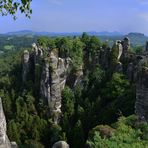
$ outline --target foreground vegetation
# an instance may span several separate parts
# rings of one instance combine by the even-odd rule
[[[59,125],[55,125],[47,114],[49,110],[38,90],[39,88],[29,79],[24,85],[22,82],[22,75],[21,56],[24,49],[17,48],[20,50],[12,50],[4,53],[0,60],[0,96],[2,97],[4,109],[8,125],[8,136],[11,141],[16,141],[20,147],[34,147],[38,148],[45,147],[51,147],[53,143],[59,140],[64,140],[68,142],[72,148],[82,148],[88,144],[93,148],[105,148],[119,147],[123,148],[128,147],[132,147],[143,148],[148,147],[148,134],[147,136],[148,128],[148,124],[139,122],[135,116],[129,116],[130,115],[134,114],[135,92],[135,84],[130,84],[125,75],[118,73],[114,73],[111,68],[107,71],[98,64],[94,64],[93,60],[95,57],[97,52],[103,47],[108,48],[107,43],[102,43],[96,36],[89,36],[85,33],[80,37],[48,38],[42,37],[38,39],[38,44],[42,45],[46,51],[48,46],[51,49],[58,49],[60,57],[71,57],[73,64],[73,71],[77,71],[82,64],[84,68],[83,88],[81,85],[77,85],[75,89],[66,86],[62,93],[62,111],[63,115]],[[84,60],[87,54],[89,54],[89,61]],[[112,59],[110,59],[112,63],[117,62]],[[114,55],[111,57],[115,57],[116,53],[115,51]],[[128,116],[130,117],[122,117],[120,116]]]

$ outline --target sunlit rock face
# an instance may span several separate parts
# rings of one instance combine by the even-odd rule
[[[55,143],[52,147],[53,148],[69,148],[69,145],[64,141],[59,141]]]
[[[122,43],[119,39],[118,41],[117,39],[116,44],[118,51],[118,55],[117,59],[120,60],[120,58],[123,52],[123,48]]]
[[[65,86],[67,75],[67,71],[69,67],[70,58],[65,59],[59,58],[55,56],[53,52],[52,52],[48,55],[50,56],[46,59],[45,60],[42,71],[41,81],[41,85],[40,89],[41,91],[41,95],[44,97],[48,104],[50,111],[51,115],[53,118],[54,123],[58,123],[59,118],[61,113],[61,94],[62,90],[66,87]]]
[[[35,42],[34,44],[33,42],[32,47],[34,58],[34,63],[37,64],[40,60],[43,55],[43,48],[42,47],[38,47]]]
[[[11,148],[11,144],[7,136],[6,131],[6,121],[3,109],[1,97],[0,99],[0,148]]]

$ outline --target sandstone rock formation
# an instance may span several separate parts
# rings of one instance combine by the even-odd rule
[[[146,121],[148,122],[148,67],[147,67],[143,65],[143,60],[142,62],[142,66],[140,62],[140,66],[138,68],[137,78],[136,85],[136,99],[135,108],[135,112],[141,120]]]
[[[69,148],[69,145],[64,141],[59,141],[55,143],[52,147],[53,148]]]
[[[146,48],[145,49],[147,53],[148,51],[148,40],[146,43]]]
[[[118,40],[116,41],[116,45],[117,47],[119,52],[118,53],[118,58],[116,59],[120,60],[120,58],[123,52],[123,47],[120,40]]]
[[[6,131],[6,121],[3,109],[1,97],[0,99],[0,148],[11,148],[11,144],[7,136]]]
[[[129,81],[132,82],[134,79],[134,71],[135,73],[134,68],[134,64],[132,62],[128,64],[127,70],[126,74]]]
[[[35,64],[39,62],[40,59],[43,55],[43,48],[42,47],[38,47],[35,42],[34,44],[33,42],[32,46],[34,57],[34,62]]]
[[[101,49],[100,52],[99,63],[102,67],[103,68],[106,70],[109,68],[110,64],[110,58],[111,52],[110,48],[106,48],[108,49]]]
[[[118,62],[116,66],[115,72],[122,73],[123,71],[123,66],[121,62]]]
[[[59,58],[55,56],[53,52],[52,51],[49,55],[49,59],[46,59],[44,63],[42,72],[41,81],[41,85],[40,89],[41,91],[41,95],[47,100],[50,110],[50,112],[53,118],[54,123],[58,123],[58,120],[61,113],[61,93],[65,86],[67,75],[67,71],[69,67],[70,58],[65,59]]]
[[[127,37],[126,36],[122,42],[123,50],[124,55],[125,54],[127,54],[128,50],[129,52],[130,46],[130,39]]]
[[[23,54],[22,61],[22,68],[23,66],[22,74],[22,78],[23,82],[25,82],[27,78],[27,75],[29,71],[29,54],[28,50],[25,50]]]

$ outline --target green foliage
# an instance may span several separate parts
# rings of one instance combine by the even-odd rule
[[[15,123],[14,119],[13,121],[12,119],[8,124],[8,132],[9,130],[8,134],[9,138],[13,141],[16,141],[19,145],[20,141],[20,135],[19,124]]]
[[[65,38],[57,38],[55,42],[56,42],[56,45],[59,50],[59,56],[61,57],[65,57],[63,58],[68,57],[70,56],[70,51],[71,53],[72,47],[73,45],[72,40],[67,37],[63,37]]]
[[[73,45],[72,50],[70,57],[72,58],[73,66],[75,70],[79,70],[83,64],[83,47],[84,45],[79,38],[75,38],[73,41]]]
[[[138,45],[134,47],[132,51],[137,54],[138,54],[142,53],[143,49],[143,47],[139,45]]]
[[[91,135],[86,143],[91,146],[89,147],[96,148],[100,148],[104,147],[109,148],[118,148],[116,147],[124,148],[128,147],[135,148],[144,148],[148,147],[148,143],[147,140],[142,139],[142,137],[144,134],[139,128],[135,127],[132,126],[136,124],[136,121],[138,124],[138,120],[136,120],[135,116],[131,116],[127,118],[123,117],[121,117],[118,122],[117,122],[115,126],[115,130],[111,136],[107,137],[101,137],[101,131],[97,130],[94,131],[94,135],[93,136]],[[147,124],[146,126],[148,126]]]
[[[62,93],[62,112],[65,113],[66,112],[68,116],[69,116],[73,115],[74,111],[74,103],[75,99],[74,101],[74,95],[72,91],[69,87],[65,87]]]
[[[110,82],[107,83],[106,86],[105,90],[103,90],[103,93],[106,98],[110,98],[115,99],[113,98],[121,97],[125,92],[128,87],[129,89],[129,85],[130,85],[128,81],[126,80],[125,79],[124,75],[118,73],[114,73]]]
[[[53,144],[59,140],[66,140],[71,147],[84,147],[90,129],[93,129],[89,136],[88,143],[90,143],[92,147],[109,147],[125,146],[125,147],[133,145],[138,147],[140,142],[145,146],[145,142],[148,138],[148,132],[147,123],[138,123],[134,117],[122,118],[115,124],[112,126],[109,125],[117,120],[118,116],[122,114],[127,116],[134,113],[135,93],[135,83],[130,84],[123,74],[114,73],[114,70],[109,67],[107,71],[103,69],[102,65],[99,65],[100,47],[109,48],[106,42],[102,44],[98,38],[93,36],[89,36],[85,33],[83,33],[82,37],[63,37],[52,38],[42,37],[29,41],[25,38],[21,38],[18,43],[16,43],[18,38],[14,39],[10,38],[10,44],[8,43],[6,37],[1,47],[2,49],[6,45],[10,46],[13,45],[16,50],[1,50],[4,52],[0,59],[0,97],[2,97],[3,105],[8,125],[8,135],[11,141],[16,141],[20,147],[52,147]],[[39,46],[41,46],[44,50],[43,61],[45,59],[49,60],[49,50],[51,50],[60,57],[64,58],[71,57],[70,67],[67,73],[67,82],[69,78],[70,84],[67,83],[61,95],[62,101],[60,124],[56,125],[51,121],[51,117],[49,113],[49,107],[46,99],[40,95],[40,88],[41,76],[43,63],[42,58],[38,63],[33,65],[33,69],[29,74],[25,84],[22,82],[22,78],[21,56],[24,49],[20,50],[20,47],[23,45],[28,48],[29,43],[37,40]],[[76,76],[80,69],[82,69],[84,73],[82,81],[73,88],[71,86],[74,80],[73,76]],[[111,66],[115,66],[117,59],[117,47],[113,46],[110,62],[111,62]],[[111,77],[108,77],[108,72],[112,72]],[[23,44],[26,39],[27,44]],[[139,141],[137,137],[141,137]],[[0,37],[0,44],[2,40]],[[103,124],[110,124],[108,125],[101,125]]]
[[[0,12],[2,15],[3,16],[7,16],[8,14],[13,16],[14,19],[16,19],[16,14],[18,9],[21,13],[24,13],[26,17],[30,18],[30,13],[31,15],[32,11],[30,7],[30,4],[31,0],[23,0],[19,1],[15,0],[2,0],[0,3]]]
[[[81,121],[79,120],[78,120],[73,129],[73,135],[72,140],[73,138],[72,147],[74,148],[79,147],[83,147],[84,143],[84,134]]]
[[[118,58],[119,51],[118,48],[116,44],[114,44],[111,51],[111,59],[110,57],[111,61],[111,66],[112,72],[114,70],[116,65],[118,61],[117,57]]]

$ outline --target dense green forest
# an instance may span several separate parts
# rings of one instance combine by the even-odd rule
[[[20,148],[24,148],[28,147],[33,148],[51,147],[56,142],[60,140],[66,141],[70,146],[72,148],[82,148],[86,147],[97,148],[124,148],[128,147],[135,148],[148,148],[148,125],[144,122],[140,122],[134,114],[134,108],[136,99],[135,92],[135,83],[128,80],[125,73],[119,73],[114,70],[114,66],[117,62],[117,50],[113,45],[112,49],[110,62],[110,68],[106,69],[94,60],[102,48],[108,49],[110,48],[107,42],[101,42],[96,36],[88,36],[85,32],[83,35],[79,37],[57,37],[53,38],[43,37],[38,38],[20,37],[1,37],[0,42],[0,51],[4,51],[0,56],[0,97],[2,98],[4,110],[7,121],[7,135],[11,141],[16,141]],[[76,73],[82,65],[84,75],[81,83],[79,83],[73,88],[67,84],[61,94],[62,98],[62,115],[58,124],[55,124],[52,120],[49,114],[49,109],[48,105],[44,100],[40,93],[38,83],[40,79],[39,75],[44,61],[40,61],[41,65],[35,72],[35,82],[34,82],[31,74],[24,84],[22,80],[22,57],[24,50],[32,51],[31,46],[32,42],[35,42],[44,49],[44,58],[48,58],[48,53],[49,47],[51,51],[58,52],[59,57],[63,58],[70,57],[72,61],[72,67],[71,72]],[[134,53],[139,53],[142,51],[142,47],[133,47],[129,52]]]

